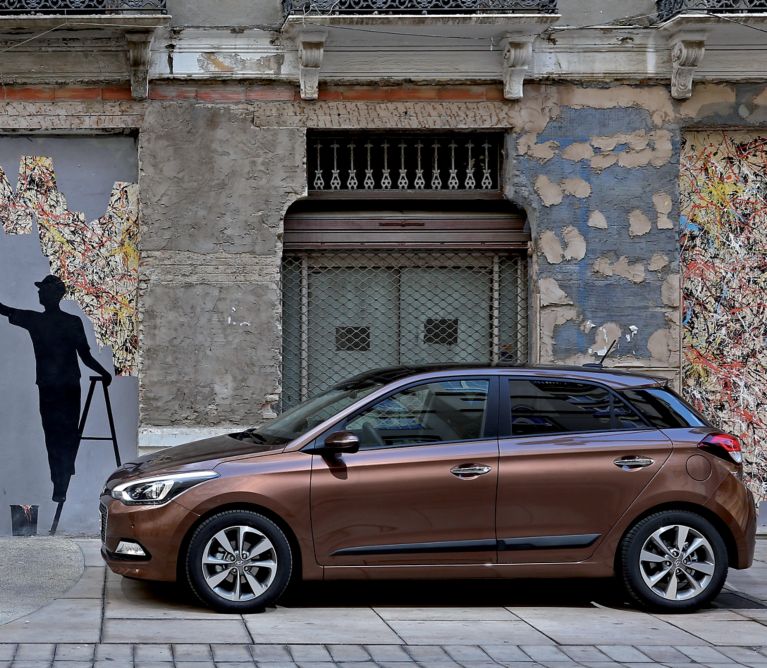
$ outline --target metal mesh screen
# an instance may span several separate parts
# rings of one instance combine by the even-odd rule
[[[364,251],[337,253],[318,251],[286,254],[283,265],[283,409],[348,377],[373,368],[404,364],[466,362],[501,362],[522,363],[527,360],[527,262],[522,253],[401,251]]]

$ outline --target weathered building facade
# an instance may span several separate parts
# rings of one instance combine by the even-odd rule
[[[745,440],[753,489],[760,491],[767,473],[764,449],[767,81],[761,63],[767,6],[755,1],[506,0],[503,3],[35,2],[35,11],[10,11],[2,15],[1,249],[38,237],[47,269],[70,286],[68,296],[93,326],[93,348],[110,352],[118,374],[111,391],[122,392],[114,413],[127,449],[160,447],[232,426],[251,425],[336,379],[373,366],[424,361],[595,362],[617,340],[607,363],[667,375],[702,409]],[[35,305],[22,280],[23,255],[7,252],[2,270],[15,278],[0,285],[0,303]],[[35,403],[33,374],[24,382],[3,370],[1,387]],[[14,365],[35,364],[20,338]],[[111,463],[92,460],[96,487]],[[31,452],[43,435],[23,435]],[[17,449],[16,439],[0,441],[3,451]],[[109,170],[101,164],[104,150],[114,158]],[[3,481],[4,503],[15,503]]]

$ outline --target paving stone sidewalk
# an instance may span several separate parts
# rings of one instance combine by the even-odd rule
[[[312,666],[388,667],[517,666],[527,668],[595,668],[654,666],[745,666],[767,668],[767,539],[758,543],[756,565],[747,571],[731,571],[727,588],[710,608],[691,615],[663,615],[642,613],[625,605],[611,583],[582,581],[551,582],[507,581],[502,582],[305,584],[279,607],[257,615],[220,615],[200,606],[179,588],[122,579],[106,571],[100,557],[98,540],[75,540],[83,556],[83,577],[64,595],[33,613],[0,626],[0,668],[236,668]]]

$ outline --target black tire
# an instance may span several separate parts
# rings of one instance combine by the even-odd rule
[[[235,613],[261,612],[267,606],[274,604],[283,593],[290,580],[293,567],[293,558],[289,542],[284,533],[272,520],[254,511],[242,510],[229,510],[217,514],[207,519],[195,530],[184,558],[186,578],[194,594],[206,605],[220,612]],[[228,539],[229,547],[228,552],[217,536]],[[276,562],[275,568],[263,565]],[[238,541],[242,542],[242,553],[238,547]],[[204,557],[210,562],[203,565]],[[262,566],[251,565],[259,562]],[[240,527],[248,530],[241,532]]]
[[[629,596],[641,607],[652,610],[670,612],[691,612],[707,604],[719,594],[727,577],[728,567],[728,553],[723,539],[717,529],[705,518],[693,512],[680,510],[670,510],[656,513],[637,522],[625,535],[619,547],[619,563],[618,574]],[[688,564],[684,560],[686,549],[680,554],[673,555],[665,551],[652,537],[658,531],[660,540],[667,546],[679,552],[677,541],[680,534],[685,535],[684,530],[674,527],[687,527],[688,550],[702,538],[706,542],[689,555]],[[664,561],[655,562],[656,557],[663,557]],[[649,584],[656,578],[661,578],[653,585]],[[678,584],[675,591],[672,579]]]

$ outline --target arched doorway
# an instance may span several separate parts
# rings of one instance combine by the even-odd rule
[[[283,405],[284,409],[337,382],[368,369],[403,364],[462,362],[526,362],[528,355],[527,251],[529,238],[524,213],[503,199],[435,201],[344,201],[307,198],[292,206],[285,218],[283,277]]]

